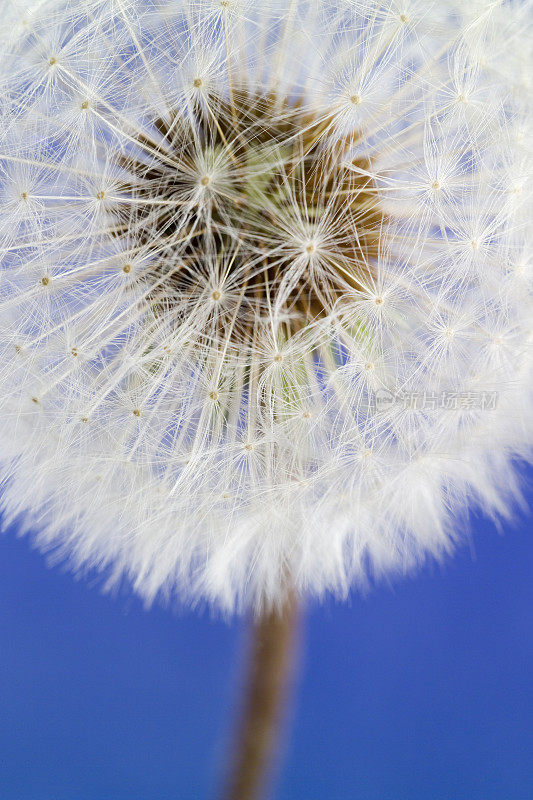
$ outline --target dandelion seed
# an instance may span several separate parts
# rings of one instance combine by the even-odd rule
[[[531,140],[530,65],[524,36],[529,4],[484,2],[398,3],[392,0],[226,2],[63,0],[45,0],[30,11],[5,0],[7,24],[0,33],[0,316],[3,500],[5,519],[34,519],[38,544],[70,556],[75,567],[98,565],[113,583],[126,575],[146,601],[175,595],[186,602],[200,599],[226,611],[277,607],[290,595],[344,593],[348,587],[443,556],[459,538],[454,521],[467,499],[494,515],[507,509],[512,458],[529,458],[532,434],[531,305]],[[386,398],[431,396],[434,408],[402,407],[395,399],[378,408],[379,391]],[[435,406],[442,396],[474,398],[468,407]],[[497,404],[481,405],[488,392],[498,392]]]

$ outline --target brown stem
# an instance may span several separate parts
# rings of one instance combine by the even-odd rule
[[[283,711],[284,702],[291,674],[292,655],[298,616],[298,608],[294,595],[290,594],[281,609],[266,612],[252,624],[246,696],[229,776],[222,800],[258,800],[262,795],[274,752]]]

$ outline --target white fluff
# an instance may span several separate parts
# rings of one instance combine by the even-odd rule
[[[408,0],[47,0],[37,3],[3,0],[8,22],[0,35],[0,406],[4,520],[19,518],[40,544],[77,567],[98,567],[111,585],[125,576],[143,597],[207,601],[226,611],[280,603],[288,579],[303,595],[342,594],[379,576],[405,570],[450,551],[461,534],[460,514],[475,503],[488,513],[507,514],[516,491],[512,459],[529,458],[532,439],[531,92],[531,3]],[[379,246],[357,288],[346,284],[341,297],[327,292],[341,237],[358,238],[358,214],[325,196],[318,215],[303,206],[282,155],[289,145],[281,141],[269,155],[258,147],[244,209],[232,216],[227,198],[234,191],[231,148],[198,148],[194,164],[153,125],[179,109],[182,121],[207,100],[227,104],[242,90],[298,100],[317,118],[329,120],[322,134],[324,148],[358,130],[345,169],[366,172],[379,212]],[[124,159],[136,157],[148,168],[160,159],[183,177],[170,203],[170,242],[161,240],[161,187],[155,177],[138,193],[125,178]],[[290,329],[291,297],[304,279],[327,293],[322,312],[302,327]],[[267,259],[282,258],[283,276],[268,297],[254,302],[246,296],[247,275]],[[182,271],[192,218],[203,229],[204,254],[177,290],[168,275]],[[262,189],[261,177],[285,171],[283,202]],[[224,223],[225,253],[213,246],[214,213]],[[126,228],[113,236],[117,207],[133,209]],[[248,233],[263,220],[260,239]]]

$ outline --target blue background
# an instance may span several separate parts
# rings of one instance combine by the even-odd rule
[[[498,532],[492,524],[476,516],[472,549],[464,548],[442,566],[429,566],[418,575],[341,604],[332,602],[308,608],[305,621],[299,685],[295,694],[281,778],[275,800],[528,800],[533,797],[532,688],[533,646],[532,517],[524,514]],[[227,623],[194,613],[174,614],[158,607],[146,612],[137,599],[126,594],[112,598],[56,568],[47,569],[43,558],[12,530],[0,538],[0,799],[5,800],[180,800],[214,798],[231,718],[238,695],[239,659],[245,642],[243,621]],[[533,505],[532,470],[524,474],[529,505]]]

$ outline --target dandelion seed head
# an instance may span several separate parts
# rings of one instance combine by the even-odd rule
[[[110,587],[126,576],[145,600],[206,601],[226,611],[280,604],[287,574],[300,594],[346,593],[347,588],[445,556],[459,539],[458,514],[471,502],[494,514],[507,513],[515,484],[510,463],[531,456],[531,158],[530,50],[524,32],[531,21],[529,4],[358,0],[254,3],[249,0],[132,0],[108,3],[103,0],[7,0],[8,27],[0,33],[0,282],[3,503],[6,521],[18,517],[44,549],[54,549],[76,569],[98,568]]]

